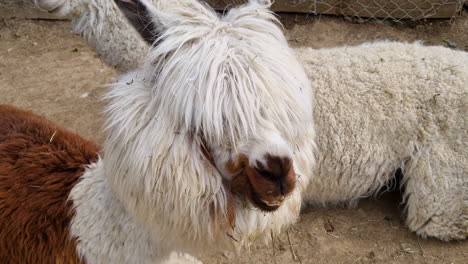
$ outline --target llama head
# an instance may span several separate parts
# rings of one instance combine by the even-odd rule
[[[183,146],[181,142],[190,142],[190,151],[194,145],[205,165],[194,164],[197,168],[205,166],[202,170],[208,171],[207,166],[215,171],[215,176],[205,176],[205,172],[196,171],[196,175],[201,175],[193,184],[206,191],[209,181],[216,181],[224,198],[233,196],[248,201],[260,212],[276,212],[296,190],[297,181],[296,177],[297,167],[295,155],[297,144],[310,135],[309,131],[312,120],[311,88],[305,73],[289,47],[274,15],[269,11],[270,1],[252,0],[245,5],[231,10],[222,16],[197,1],[185,0],[174,1],[174,7],[163,12],[153,6],[146,0],[115,0],[120,8],[141,35],[152,47],[146,63],[136,74],[137,82],[145,83],[139,88],[146,95],[126,100],[127,110],[135,106],[133,113],[124,115],[133,119],[145,117],[145,121],[134,122],[138,128],[118,133],[125,135],[126,141],[115,138],[112,142],[126,142],[127,152],[136,140],[130,139],[134,134],[144,135],[146,142],[139,145],[139,149],[150,149],[152,140],[158,141],[157,148],[170,151]],[[145,165],[156,167],[165,167],[157,173],[167,170],[167,164],[156,165],[159,159],[154,159]],[[153,122],[157,130],[165,129],[166,134],[152,135],[149,127]],[[117,128],[121,132],[131,126],[130,120]],[[155,180],[147,186],[160,184],[164,175]],[[225,200],[218,207],[223,211],[229,202]],[[124,118],[116,115],[111,122],[117,123]],[[170,166],[183,166],[183,162],[176,163]],[[161,147],[167,142],[172,143],[166,148]],[[183,155],[179,149],[178,160]],[[177,188],[182,190],[182,180]],[[235,208],[236,214],[242,209]],[[141,168],[147,167],[141,162]],[[182,179],[190,175],[181,175]],[[116,104],[109,108],[117,108]],[[194,160],[193,156],[186,159]],[[144,159],[143,153],[139,158]],[[200,187],[204,183],[207,187]]]

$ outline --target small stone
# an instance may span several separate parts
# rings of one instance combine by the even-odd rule
[[[234,253],[232,252],[226,251],[221,254],[227,259],[230,259],[234,257]]]
[[[330,220],[331,219],[327,219],[324,224],[324,229],[325,227],[326,232],[334,232],[335,229]]]
[[[280,242],[278,245],[278,249],[281,251],[285,251],[286,249],[283,243]]]

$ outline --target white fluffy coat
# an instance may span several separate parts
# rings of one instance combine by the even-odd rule
[[[79,242],[77,246],[79,254],[90,263],[150,263],[165,260],[173,250],[198,254],[211,250],[244,247],[257,240],[267,240],[286,226],[295,222],[299,214],[302,199],[301,195],[308,183],[314,162],[314,128],[312,120],[312,91],[308,80],[301,66],[295,58],[273,16],[265,7],[255,1],[245,6],[232,10],[222,18],[212,11],[193,1],[186,1],[185,6],[175,6],[171,13],[160,13],[164,41],[152,49],[141,69],[122,76],[111,88],[105,98],[108,102],[104,153],[100,160],[87,169],[81,182],[74,187],[70,195],[75,207],[75,214],[71,226],[71,233]],[[254,159],[266,153],[288,151],[280,154],[293,156],[295,172],[303,176],[297,179],[296,189],[275,213],[265,213],[243,204],[242,200],[235,200],[235,227],[230,227],[225,219],[227,204],[223,175],[211,167],[201,152],[201,133],[211,149],[223,150],[224,156],[215,152],[214,159],[222,163],[243,153]],[[286,67],[271,67],[280,63]],[[213,210],[221,215],[213,217]],[[294,153],[288,149],[296,148]]]
[[[468,232],[468,148],[467,144],[468,92],[468,53],[441,47],[426,47],[418,43],[377,42],[358,46],[316,50],[309,48],[301,48],[296,50],[304,65],[308,75],[315,86],[315,98],[314,119],[316,123],[318,148],[318,162],[306,193],[306,200],[313,203],[324,204],[337,203],[354,204],[360,199],[374,194],[393,182],[397,168],[403,173],[402,185],[406,207],[406,224],[410,229],[423,237],[436,237],[443,240],[466,239]]]

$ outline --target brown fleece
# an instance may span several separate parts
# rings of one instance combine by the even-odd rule
[[[230,228],[235,227],[235,203],[227,183],[223,180],[223,184],[226,191],[226,197],[227,201],[225,210],[226,210],[225,219]],[[200,148],[203,155],[207,162],[207,166],[212,169],[217,170],[214,159],[203,136],[200,136],[201,140]],[[213,230],[214,233],[218,233],[219,230],[217,230],[218,222],[223,216],[221,208],[215,208],[213,203],[210,208],[210,213],[214,223]]]
[[[0,263],[40,264],[45,263],[81,263],[75,249],[76,241],[70,238],[69,226],[73,214],[71,201],[67,201],[70,192],[82,174],[86,165],[96,161],[99,148],[96,144],[86,140],[33,113],[20,110],[10,106],[0,105]]]

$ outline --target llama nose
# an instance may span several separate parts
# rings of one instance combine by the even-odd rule
[[[251,190],[250,195],[251,200],[256,207],[265,211],[275,211],[295,189],[296,180],[296,176],[294,172],[292,159],[288,157],[277,156],[266,154],[263,159],[255,161],[254,166],[246,166],[245,171],[249,181]]]
[[[275,156],[266,153],[264,163],[257,161],[256,163],[257,171],[265,177],[274,182],[278,182],[280,189],[283,190],[285,186],[284,185],[284,181],[287,177],[290,172],[292,168],[292,162],[291,158],[287,157]]]
[[[285,177],[281,177],[277,179],[276,183],[278,187],[280,197],[283,196],[284,196],[285,183],[284,182]]]
[[[285,157],[277,156],[266,154],[263,161],[257,161],[256,163],[255,170],[259,176],[263,178],[275,186],[268,196],[275,197],[275,200],[283,201],[287,195],[291,193],[295,186],[296,178],[293,168],[293,163],[290,157]]]

